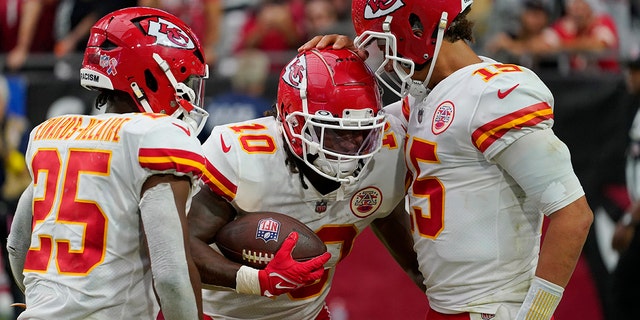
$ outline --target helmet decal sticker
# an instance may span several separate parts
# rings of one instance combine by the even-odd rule
[[[387,15],[397,10],[405,5],[402,0],[368,0],[366,7],[364,11],[364,19],[373,19],[382,17]]]
[[[117,73],[116,67],[118,64],[118,60],[107,55],[100,55],[100,60],[99,64],[102,68],[106,68],[107,70],[107,74],[112,75],[116,75]]]
[[[156,43],[160,45],[170,47],[182,49],[191,49],[195,48],[195,45],[191,39],[184,30],[172,23],[159,17],[157,21],[149,20],[148,34],[152,36],[156,37]]]
[[[301,89],[301,83],[306,83],[306,60],[305,55],[301,55],[292,61],[285,67],[285,71],[281,79],[294,88]]]

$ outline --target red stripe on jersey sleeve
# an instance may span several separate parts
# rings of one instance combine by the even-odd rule
[[[501,117],[486,124],[475,130],[472,135],[472,139],[475,146],[482,152],[483,152],[510,130],[518,130],[528,126],[533,126],[545,120],[553,119],[553,111],[550,105],[546,102],[542,102],[516,111]]]
[[[205,184],[214,192],[218,195],[224,198],[228,201],[232,201],[236,197],[237,186],[226,178],[223,174],[218,171],[210,162],[205,159],[205,169],[203,173],[202,179]]]
[[[157,171],[163,171],[174,170],[181,173],[188,174],[192,174],[196,177],[200,177],[204,168],[204,157],[200,154],[184,150],[178,149],[150,148],[140,148],[138,156],[138,160],[141,167]]]

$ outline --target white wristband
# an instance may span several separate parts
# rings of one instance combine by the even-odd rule
[[[523,303],[516,316],[516,320],[547,320],[551,318],[561,299],[564,290],[565,289],[559,286],[541,278],[535,277],[532,282],[531,286]]]
[[[236,275],[236,292],[239,293],[248,294],[261,295],[260,285],[259,280],[259,270],[246,266],[241,266]]]

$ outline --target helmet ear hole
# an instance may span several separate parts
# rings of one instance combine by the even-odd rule
[[[415,14],[411,13],[409,17],[409,23],[411,27],[413,34],[418,37],[422,37],[424,33],[424,27],[420,19],[420,17]]]
[[[201,63],[205,63],[205,60],[203,54],[200,50],[196,50],[193,52],[196,57]]]
[[[145,81],[146,85],[151,91],[156,92],[158,91],[158,84],[157,80],[154,75],[153,75],[149,69],[145,69],[144,73],[145,77]]]

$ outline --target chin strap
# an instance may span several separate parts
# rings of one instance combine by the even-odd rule
[[[176,96],[177,100],[182,108],[184,108],[187,112],[191,112],[194,108],[193,104],[191,102],[195,101],[195,92],[190,88],[183,83],[178,83],[171,71],[169,66],[167,62],[157,53],[153,53],[153,57],[163,71],[174,88],[176,92]],[[182,103],[181,99],[182,100],[186,100],[187,103]]]
[[[431,78],[442,43],[446,29],[448,13],[443,11],[438,26],[438,30],[434,52],[430,65],[428,74],[424,81],[422,82],[415,80],[414,79],[410,85],[409,93],[417,99],[417,101],[420,101],[426,97],[430,91],[428,88],[428,84]]]

